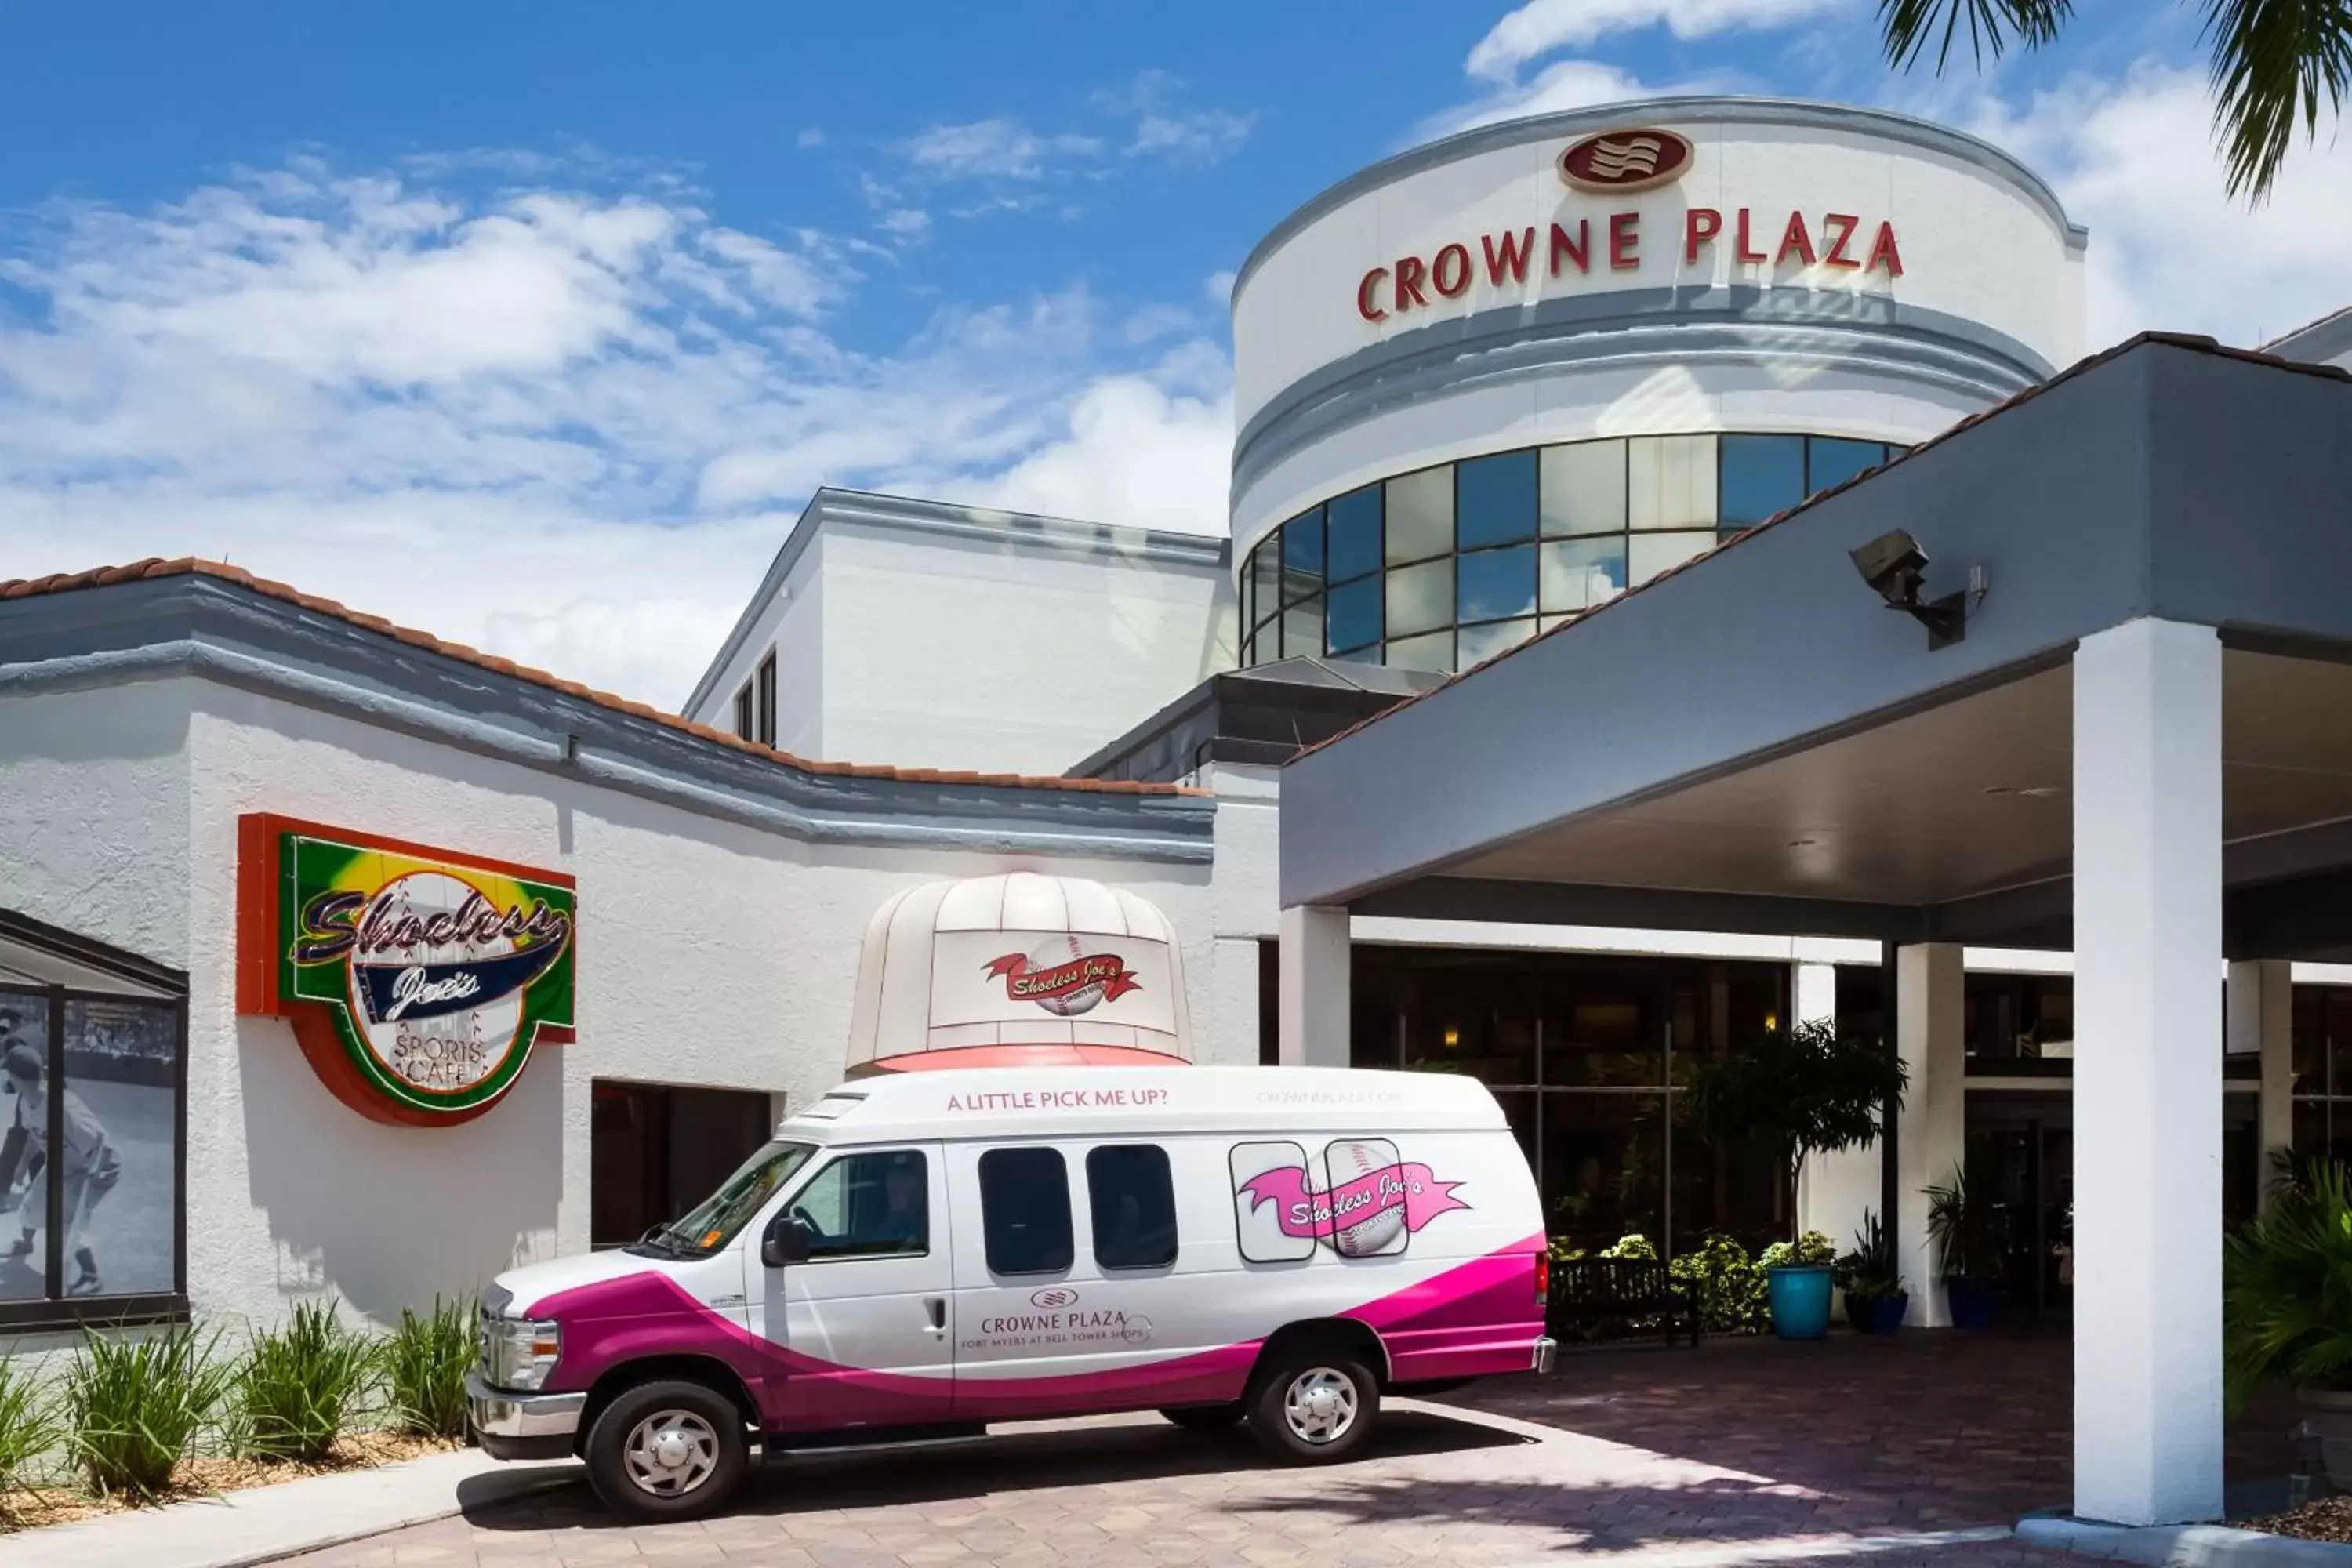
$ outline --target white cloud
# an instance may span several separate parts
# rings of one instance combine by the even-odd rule
[[[1666,93],[1723,91],[1736,85],[1736,79],[1722,77],[1695,79],[1665,87],[1648,86],[1624,69],[1595,60],[1576,58],[1552,62],[1527,82],[1509,81],[1497,85],[1473,100],[1439,112],[1417,125],[1409,139],[1417,143],[1498,121],[1556,112]]]
[[[826,134],[821,127],[811,126],[803,129],[797,134],[794,144],[798,149],[808,150],[824,146],[827,140]]]
[[[1253,129],[1254,117],[1214,109],[1178,113],[1147,113],[1138,121],[1134,136],[1126,149],[1128,156],[1163,156],[1181,162],[1212,163],[1241,145]]]
[[[1501,18],[1472,49],[1465,67],[1472,76],[1497,82],[1514,82],[1521,66],[1561,48],[1585,48],[1609,35],[1662,25],[1681,39],[1693,39],[1740,28],[1771,29],[1848,5],[1850,0],[1528,0]]]
[[[927,237],[931,226],[930,216],[921,209],[896,208],[886,213],[877,222],[877,227],[909,243],[918,243]]]
[[[988,177],[1034,181],[1046,175],[1050,159],[1091,157],[1104,150],[1098,138],[1071,133],[1041,136],[1016,120],[993,118],[971,122],[934,126],[907,140],[902,150],[916,170],[937,178]]]
[[[2352,300],[2345,258],[2352,253],[2352,147],[2339,143],[2332,116],[2314,145],[2296,144],[2269,202],[2254,208],[2227,195],[2211,134],[2210,101],[2203,71],[2143,61],[2119,81],[2078,77],[2018,105],[1981,100],[1971,128],[2020,156],[2053,184],[2073,218],[2091,230],[2086,263],[2089,343],[2095,349],[2148,328],[2207,333],[2247,346],[2284,332]]]
[[[726,227],[679,189],[540,190],[488,197],[300,166],[242,177],[152,211],[62,204],[0,237],[0,575],[37,574],[157,555],[215,554],[346,603],[660,704],[680,701],[811,489],[823,481],[979,498],[1108,520],[1220,530],[1230,415],[1223,353],[1163,319],[1147,351],[1127,336],[1149,310],[1108,311],[1082,290],[939,313],[908,342],[881,353],[845,345],[827,327],[871,244],[809,233],[772,239]]]

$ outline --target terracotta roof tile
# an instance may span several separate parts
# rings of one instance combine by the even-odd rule
[[[168,560],[152,557],[122,564],[34,578],[0,581],[0,601],[66,593],[152,578],[194,575],[215,579],[433,653],[554,690],[806,773],[913,782],[934,782],[981,786],[1144,795],[1203,795],[1213,792],[1175,784],[931,769],[909,769],[804,759],[615,695],[366,614],[224,563],[189,556]]]

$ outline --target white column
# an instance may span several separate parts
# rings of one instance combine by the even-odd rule
[[[1877,1206],[1881,1194],[1882,1149],[1875,1145],[1867,1150],[1851,1149],[1806,1158],[1799,1180],[1799,1211],[1801,1228],[1824,1233],[1841,1251],[1848,1249],[1864,1223],[1864,1209]],[[1836,969],[1828,963],[1801,963],[1792,965],[1793,1019],[1798,1023],[1835,1021]]]
[[[2081,1517],[2140,1526],[2213,1519],[2222,1511],[2221,1299],[2221,1066],[2222,998],[2213,984],[2221,940],[2221,648],[2212,629],[2145,618],[2082,640],[2074,657],[2074,896],[2075,947],[2074,1176],[2074,1510]]]
[[[2231,1054],[2258,1055],[2261,1073],[2258,1127],[2261,1165],[2258,1176],[2263,1206],[2267,1207],[2272,1185],[2272,1161],[2274,1152],[2291,1147],[2293,1139],[2292,1098],[2292,964],[2284,960],[2235,961],[2228,965],[2225,1005],[2227,1050]]]
[[[1278,935],[1278,996],[1279,1060],[1283,1066],[1347,1067],[1350,1065],[1349,997],[1350,919],[1346,908],[1296,906],[1280,910]]]
[[[1948,1184],[1965,1150],[1965,950],[1953,942],[1907,945],[1897,949],[1896,1047],[1909,1076],[1898,1124],[1897,1196],[1897,1258],[1911,1296],[1906,1323],[1927,1327],[1948,1327],[1950,1317],[1936,1255],[1927,1232],[1927,1186]]]

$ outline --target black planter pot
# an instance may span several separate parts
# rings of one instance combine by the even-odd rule
[[[1952,1326],[1957,1329],[1981,1329],[1990,1324],[1995,1304],[1995,1287],[1991,1280],[1956,1276],[1945,1281]]]

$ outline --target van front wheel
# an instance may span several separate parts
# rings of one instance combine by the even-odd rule
[[[1334,1462],[1349,1456],[1366,1441],[1379,1416],[1380,1393],[1376,1379],[1357,1359],[1343,1353],[1319,1353],[1310,1351],[1285,1358],[1262,1383],[1252,1404],[1249,1425],[1262,1445],[1280,1458],[1301,1463]]]
[[[700,1383],[662,1379],[627,1389],[607,1405],[592,1426],[583,1452],[590,1484],[601,1500],[617,1515],[636,1521],[669,1521],[703,1517],[724,1507],[742,1481],[748,1464],[743,1417],[730,1399]]]

